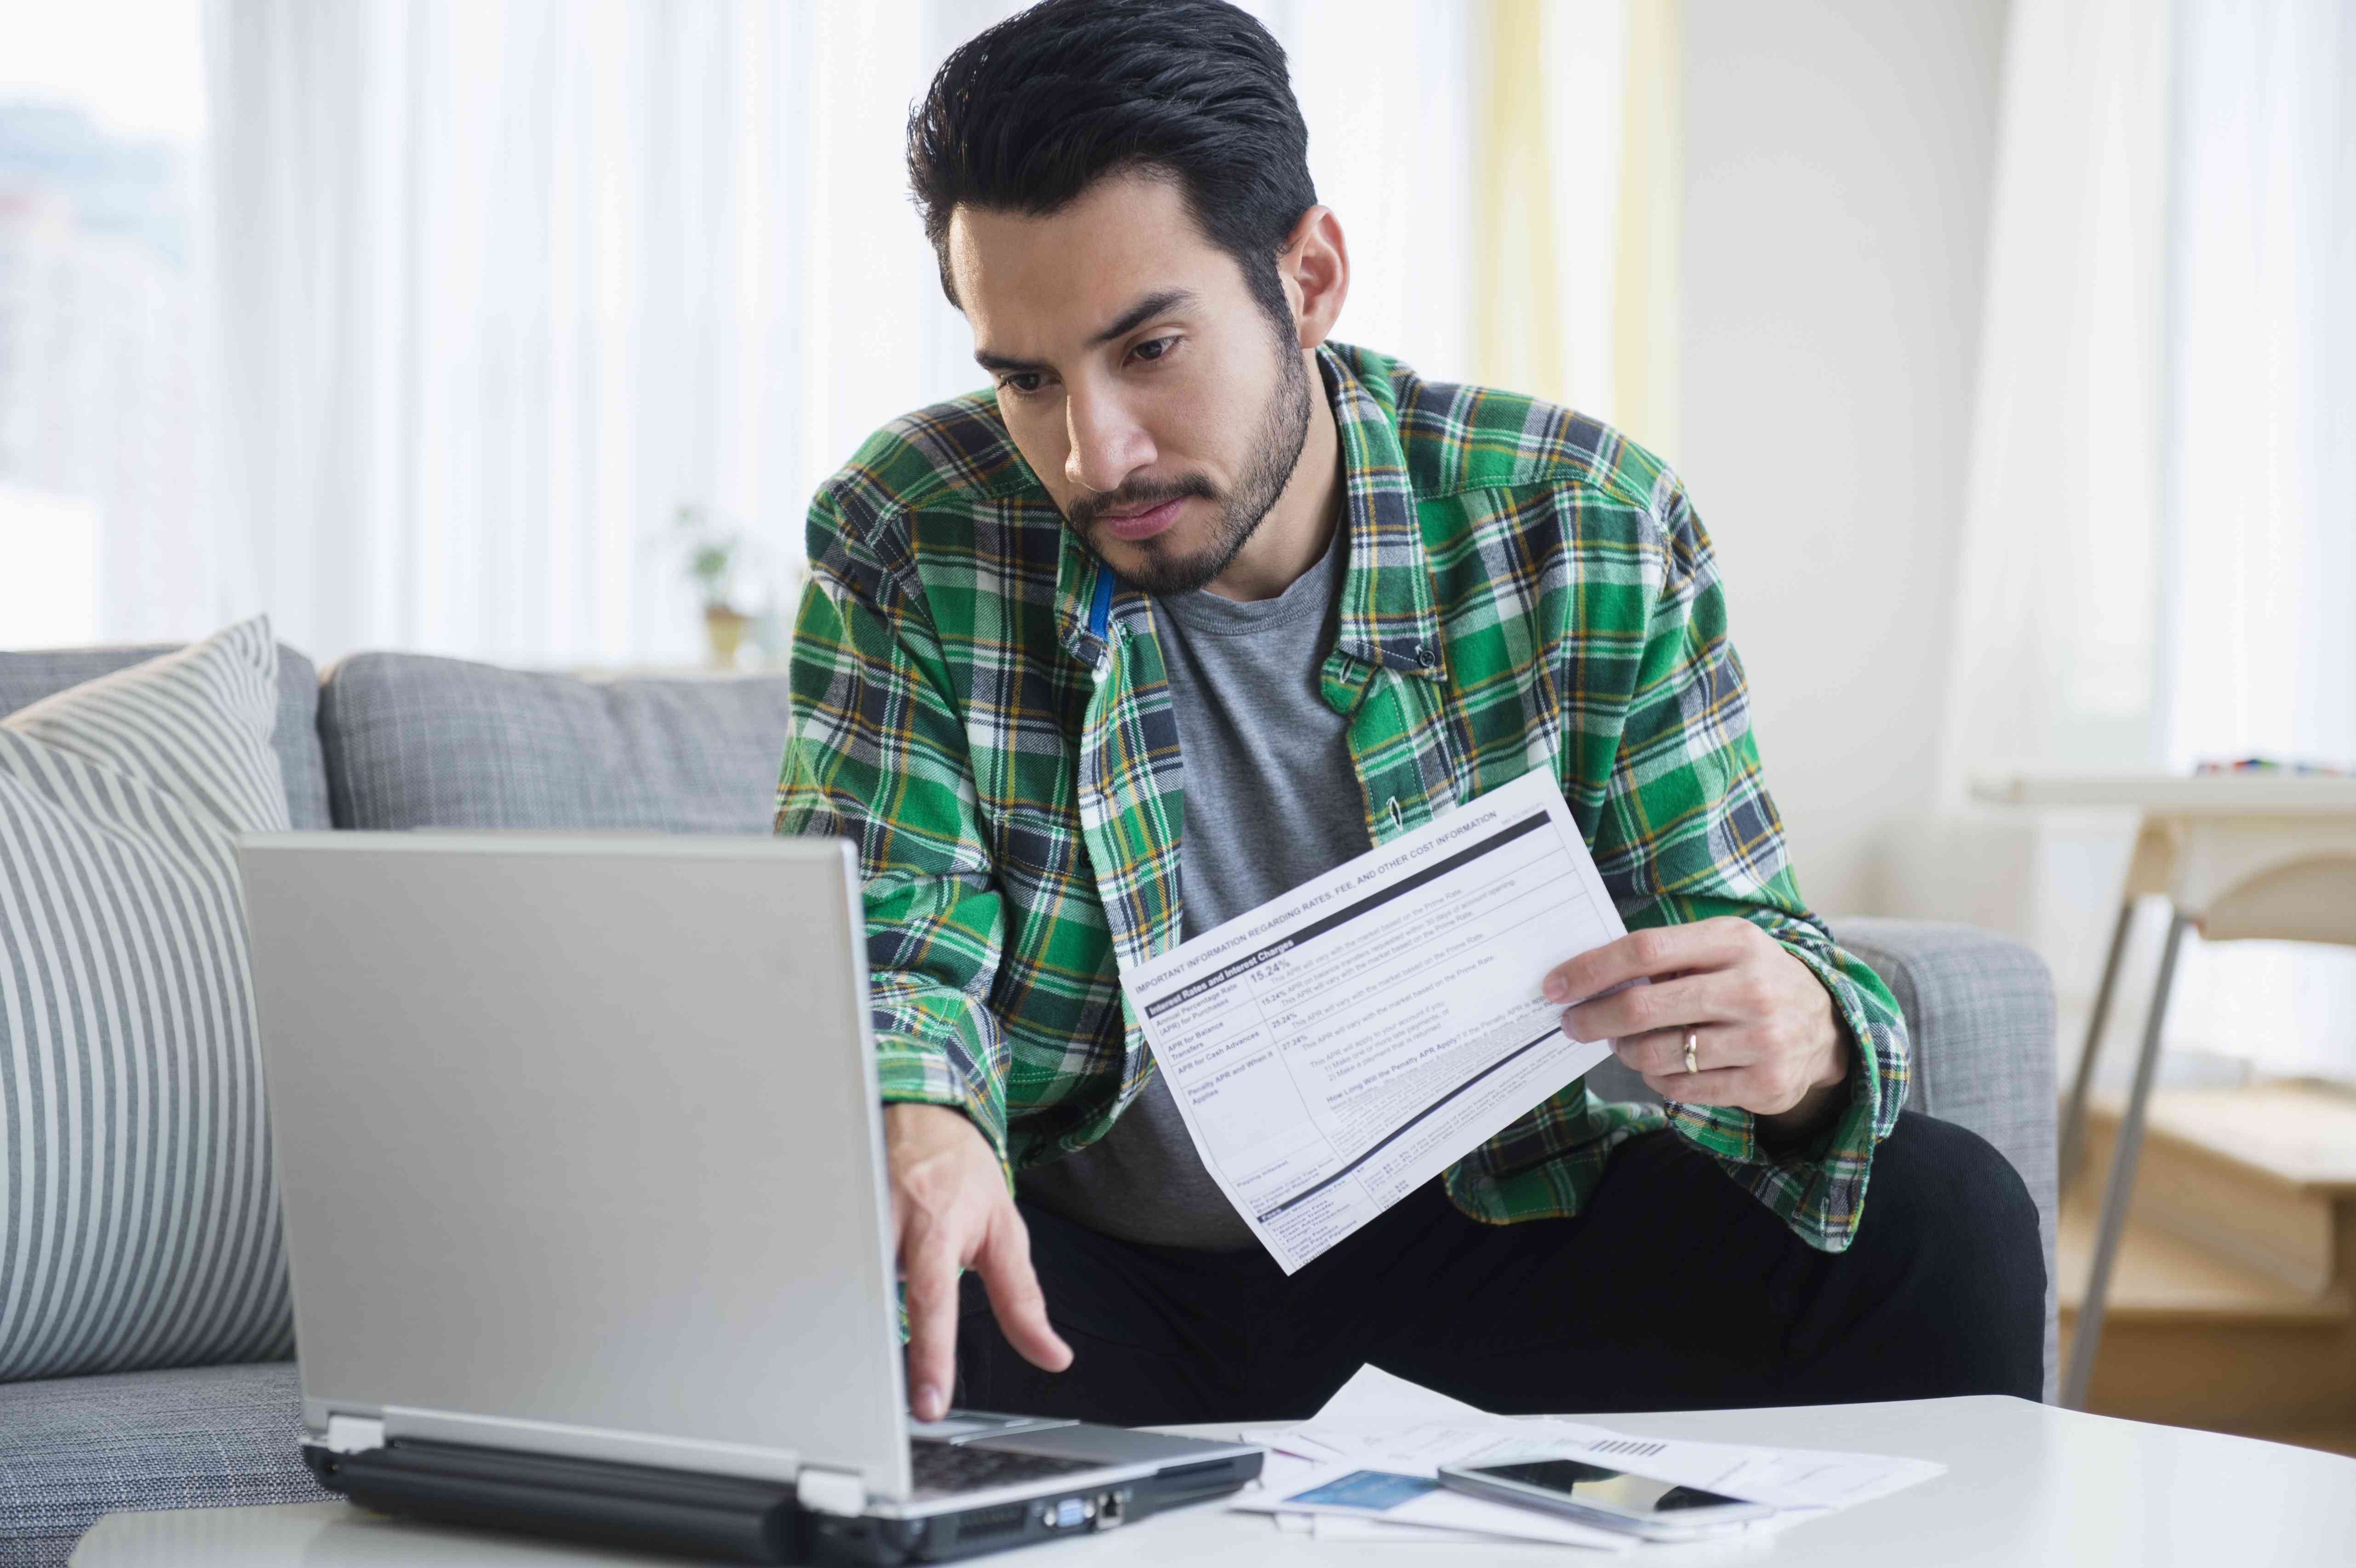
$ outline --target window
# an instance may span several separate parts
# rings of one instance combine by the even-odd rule
[[[112,0],[68,6],[25,7],[13,16],[0,79],[0,641],[17,646],[187,635],[204,629],[210,612],[202,553],[207,426],[202,384],[199,175],[204,123],[198,0]]]

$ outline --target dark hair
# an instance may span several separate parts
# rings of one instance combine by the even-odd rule
[[[1222,0],[1044,0],[976,36],[949,54],[909,118],[907,156],[913,191],[950,302],[957,304],[946,242],[953,209],[961,204],[1039,216],[1058,211],[1108,173],[1141,171],[1173,178],[1205,238],[1237,260],[1257,301],[1285,327],[1291,323],[1273,259],[1301,214],[1317,202],[1306,159],[1307,130],[1289,82],[1283,48],[1254,17]]]

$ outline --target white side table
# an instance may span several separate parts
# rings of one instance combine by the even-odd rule
[[[2187,929],[2199,929],[2206,940],[2273,940],[2356,944],[2356,778],[2267,772],[2197,775],[2034,775],[1974,781],[1972,796],[1984,803],[2028,807],[2108,808],[2137,811],[2141,820],[2087,1034],[2060,1132],[2060,1179],[2066,1189],[2082,1153],[2087,1096],[2136,903],[2147,894],[2166,897],[2172,913],[2128,1101],[2105,1186],[2094,1254],[2062,1388],[2062,1403],[2083,1409],[2097,1354],[2110,1283],[2128,1213],[2179,946]]]
[[[1858,1450],[1937,1459],[1949,1473],[1905,1491],[1760,1541],[1641,1548],[1641,1558],[1621,1559],[1539,1545],[1329,1542],[1277,1530],[1267,1517],[1229,1512],[1218,1502],[1182,1509],[1114,1531],[973,1561],[1054,1568],[1153,1568],[1179,1564],[1365,1564],[1369,1558],[1427,1568],[1520,1562],[1663,1564],[1791,1563],[1815,1568],[2064,1568],[2342,1563],[2356,1551],[2356,1460],[2247,1439],[2087,1415],[2000,1395],[1945,1400],[1757,1411],[1584,1417],[1632,1433]],[[402,1522],[333,1504],[113,1515],[99,1522],[72,1554],[72,1568],[539,1568],[676,1562]],[[1228,1437],[1231,1428],[1187,1429]]]

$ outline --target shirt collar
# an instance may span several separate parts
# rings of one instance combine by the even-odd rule
[[[1405,456],[1398,435],[1387,361],[1327,346],[1318,355],[1333,405],[1340,443],[1350,552],[1340,597],[1336,650],[1362,661],[1434,680],[1441,679],[1443,652],[1427,554]],[[1373,373],[1361,377],[1352,360],[1355,358]]]
[[[1386,361],[1328,344],[1316,356],[1339,439],[1349,552],[1340,593],[1336,650],[1366,663],[1438,681],[1443,673],[1439,622],[1414,497],[1395,425]],[[1147,596],[1114,575],[1067,525],[1063,532],[1055,597],[1061,643],[1071,656],[1093,669],[1103,660],[1114,627],[1147,615]],[[1352,360],[1365,362],[1371,373],[1362,379]]]

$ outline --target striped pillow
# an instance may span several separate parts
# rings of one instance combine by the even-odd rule
[[[289,810],[271,739],[278,701],[276,650],[266,618],[255,618],[179,650],[55,694],[0,720],[0,1380],[285,1357],[293,1338],[276,1192],[268,1145],[234,838],[243,831],[285,831]]]

